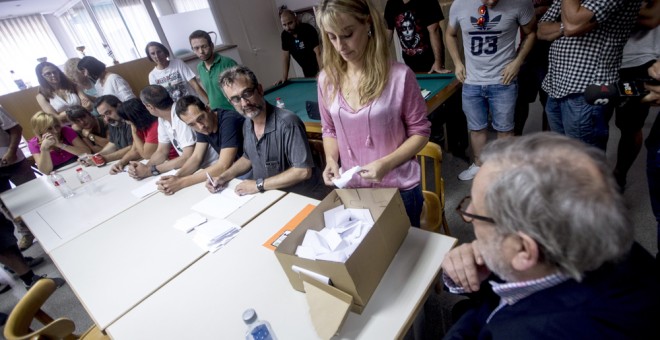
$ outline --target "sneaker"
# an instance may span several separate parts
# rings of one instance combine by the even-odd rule
[[[24,258],[29,268],[32,268],[40,264],[44,261],[44,257],[40,257],[32,258],[34,257],[25,256]],[[3,266],[5,270],[12,274],[16,274],[15,273],[12,269],[7,266]]]
[[[20,250],[22,251],[26,250],[31,247],[33,243],[35,238],[33,235],[29,234],[28,235],[24,235],[20,240],[18,244]]]
[[[48,276],[44,274],[42,275],[37,275],[33,276],[32,281],[30,284],[26,284],[24,285],[26,290],[28,290],[39,280],[46,278],[50,279],[54,281],[57,288],[63,286],[66,282],[64,279],[55,277],[51,278],[47,277]]]
[[[459,180],[465,181],[472,180],[476,175],[480,168],[480,167],[473,163],[469,168],[461,172],[458,176]]]

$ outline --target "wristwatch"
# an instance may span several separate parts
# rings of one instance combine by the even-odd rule
[[[256,186],[259,192],[263,193],[264,192],[265,192],[264,184],[264,180],[263,178],[260,178],[256,179]]]
[[[94,135],[90,133],[88,136],[88,138],[91,142],[95,142],[95,137]]]
[[[153,176],[157,176],[157,175],[161,174],[159,170],[157,169],[156,165],[151,165],[150,169],[151,173]]]

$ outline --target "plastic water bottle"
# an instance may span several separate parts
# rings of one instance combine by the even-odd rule
[[[91,176],[88,172],[81,168],[77,168],[76,171],[77,177],[80,182],[85,189],[86,192],[91,195],[95,193],[97,191],[95,185]]]
[[[65,179],[59,174],[54,171],[50,173],[50,179],[53,184],[59,191],[62,196],[62,197],[67,198],[74,196],[74,192],[68,185]]]
[[[279,108],[285,109],[283,108],[285,108],[285,104],[284,103],[279,96],[278,98],[277,96],[276,101],[276,106]]]
[[[20,90],[24,90],[28,88],[28,87],[21,77],[16,74],[14,70],[10,70],[11,77],[19,89]]]
[[[247,324],[248,328],[246,334],[246,340],[277,340],[277,339],[269,323],[263,320],[259,320],[256,313],[254,309],[251,308],[246,310],[243,314],[243,321]]]

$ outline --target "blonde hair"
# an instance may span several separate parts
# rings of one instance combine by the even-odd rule
[[[362,105],[379,97],[386,85],[391,64],[385,27],[380,14],[371,3],[370,0],[322,0],[317,9],[317,24],[321,33],[323,47],[323,69],[326,74],[326,80],[322,86],[327,87],[332,85],[332,89],[327,95],[326,100],[332,101],[341,85],[342,78],[347,74],[347,63],[335,49],[331,47],[332,43],[328,37],[327,28],[338,29],[342,26],[338,16],[342,14],[353,16],[359,23],[368,23],[371,34],[368,40],[363,60],[363,79],[358,87],[358,92]]]
[[[33,115],[30,121],[33,131],[39,140],[41,140],[41,135],[47,130],[52,127],[57,127],[61,126],[60,122],[59,122],[58,118],[51,114],[41,111],[39,111]]]
[[[89,79],[77,68],[78,62],[82,59],[75,57],[67,60],[63,66],[65,75],[75,83],[79,88],[86,89],[93,85]]]

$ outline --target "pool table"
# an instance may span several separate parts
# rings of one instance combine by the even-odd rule
[[[309,101],[317,102],[317,82],[315,78],[296,78],[288,80],[282,84],[274,86],[265,90],[264,94],[267,101],[275,106],[276,98],[280,97],[285,104],[285,108],[295,112],[302,120],[305,124],[308,134],[312,134],[321,133],[321,125],[320,120],[311,119],[308,115],[306,109],[306,102]],[[435,110],[460,88],[460,83],[456,78],[454,74],[416,74],[417,80],[422,90],[428,90],[429,92],[425,97],[429,114]]]

